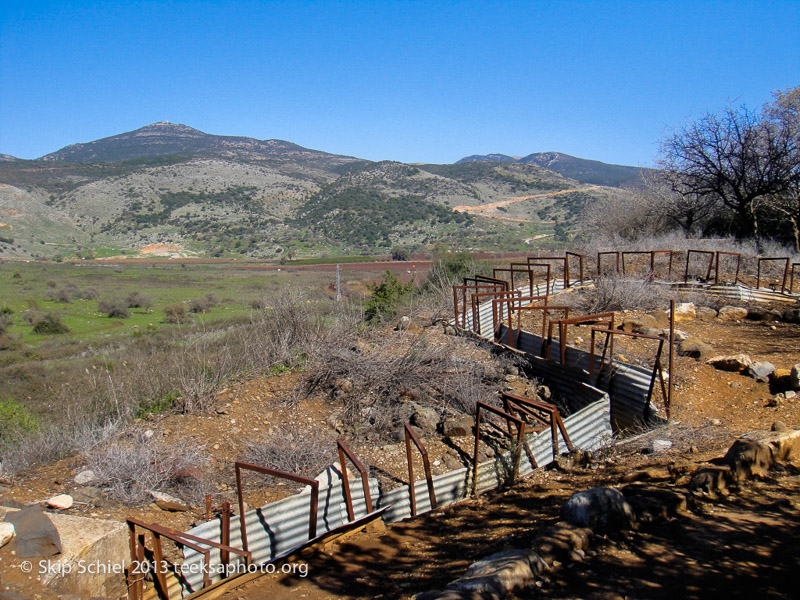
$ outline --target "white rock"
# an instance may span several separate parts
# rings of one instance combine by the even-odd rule
[[[13,523],[0,522],[0,547],[4,546],[12,539],[15,534],[15,529]]]
[[[154,433],[152,429],[147,429],[143,434],[144,437],[149,439],[150,437],[151,439],[154,434]]]
[[[696,317],[696,306],[692,303],[678,303],[675,307],[675,321],[680,322],[693,321]]]
[[[85,470],[80,472],[75,476],[74,481],[77,485],[86,485],[96,480],[96,474],[91,470]]]
[[[73,497],[67,494],[62,494],[53,497],[46,501],[47,504],[50,508],[66,510],[72,507],[74,502]]]
[[[656,454],[667,451],[672,448],[673,444],[671,441],[667,440],[660,439],[656,439],[651,442],[651,450],[653,454]]]

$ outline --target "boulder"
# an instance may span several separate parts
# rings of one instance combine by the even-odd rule
[[[632,527],[635,521],[635,516],[632,508],[620,491],[613,488],[594,488],[573,494],[561,507],[560,519],[577,526],[589,528],[596,532],[609,533]]]
[[[743,438],[764,444],[770,448],[773,462],[789,462],[800,458],[800,430],[794,430],[788,429],[782,422],[775,422],[772,427],[772,431],[757,431],[746,434]]]
[[[184,512],[189,510],[189,506],[182,500],[169,494],[159,491],[149,490],[148,493],[153,497],[155,505],[162,510],[172,512]]]
[[[713,349],[710,345],[695,337],[691,337],[682,341],[678,346],[678,354],[684,356],[689,356],[698,360],[704,360],[713,354]]]
[[[789,376],[789,384],[793,390],[800,390],[800,364],[795,364],[791,369]]]
[[[0,548],[4,546],[11,541],[15,534],[15,528],[12,523],[4,522],[0,522]]]
[[[741,438],[733,443],[723,458],[723,462],[730,467],[734,480],[738,481],[766,475],[773,464],[772,452],[769,446],[753,439]]]
[[[759,361],[747,366],[744,370],[744,374],[755,379],[760,382],[767,382],[770,376],[775,370],[776,366],[768,361]]]
[[[672,448],[673,444],[671,441],[662,439],[655,439],[650,442],[649,448],[651,453],[654,454],[664,453]]]
[[[74,481],[76,485],[86,485],[95,481],[96,477],[95,473],[91,470],[84,470],[75,475]]]
[[[533,540],[532,547],[546,563],[552,564],[554,560],[564,561],[576,550],[584,551],[588,549],[592,533],[591,529],[577,526],[561,521],[543,530]]]
[[[675,322],[685,322],[694,320],[696,317],[696,309],[694,303],[679,303],[675,305],[675,314],[674,316]]]
[[[485,597],[507,597],[516,591],[521,590],[531,584],[535,577],[547,570],[547,565],[533,549],[518,549],[499,552],[472,564],[467,570],[463,576],[447,585],[448,590],[477,593]]]
[[[436,432],[440,418],[439,412],[435,408],[414,404],[414,412],[412,416],[412,423],[424,432],[432,434]]]
[[[733,480],[731,469],[728,465],[708,465],[700,468],[693,474],[689,483],[689,488],[694,491],[704,493],[713,496],[719,493],[727,493],[727,487]]]
[[[62,549],[60,537],[56,528],[46,514],[37,505],[15,512],[9,512],[4,519],[15,527],[15,535],[11,547],[18,557],[25,558],[41,556],[50,556],[60,553]]]
[[[782,320],[787,323],[800,324],[800,309],[796,308],[785,310],[782,316]]]
[[[782,316],[780,312],[774,310],[759,308],[752,308],[747,311],[746,319],[754,321],[765,321],[769,322],[782,320]]]
[[[669,314],[664,310],[660,309],[656,309],[647,314],[648,316],[653,318],[655,322],[653,327],[658,328],[663,328],[669,326]]]
[[[648,328],[652,328],[657,326],[657,322],[655,317],[646,314],[638,318],[630,318],[624,319],[622,323],[619,327],[622,331],[630,333],[638,333],[640,334],[645,333]]]
[[[552,393],[549,387],[545,385],[539,385],[536,390],[536,393],[538,397],[545,401],[549,401],[552,397]]]
[[[719,370],[734,372],[740,372],[753,363],[752,359],[748,355],[742,354],[738,354],[736,355],[716,356],[709,359],[705,362],[708,364]]]
[[[708,307],[698,307],[696,310],[696,315],[698,320],[702,322],[711,322],[717,318],[717,312],[715,309]]]
[[[724,306],[718,312],[718,319],[725,321],[737,321],[745,319],[748,314],[748,310],[742,307]]]
[[[626,499],[632,505],[638,521],[647,522],[670,519],[688,515],[688,504],[686,496],[678,491],[658,486],[636,484],[626,486],[621,490]]]
[[[445,436],[452,437],[462,437],[471,435],[474,428],[475,421],[473,417],[464,413],[460,413],[446,417],[442,422],[442,431]]]
[[[46,503],[49,507],[55,509],[64,510],[68,509],[72,507],[74,503],[73,497],[67,494],[62,494],[53,497],[47,500]]]
[[[691,337],[684,331],[679,329],[674,329],[674,340],[677,342],[681,342],[686,340]],[[668,328],[663,330],[661,335],[666,339],[669,339],[670,332]]]

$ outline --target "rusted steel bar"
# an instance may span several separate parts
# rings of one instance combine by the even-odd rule
[[[715,278],[714,280],[715,284],[719,284],[720,264],[720,257],[724,255],[725,256],[733,256],[737,258],[736,270],[735,274],[734,285],[738,283],[739,276],[741,264],[741,255],[740,253],[724,251],[716,251],[715,274]]]
[[[610,317],[610,328],[613,328],[615,312],[606,312],[563,319],[556,321],[551,321],[548,330],[548,340],[547,359],[549,356],[550,346],[552,342],[552,323],[558,324],[559,330],[560,354],[561,364],[566,364],[566,334],[568,325],[593,324]]]
[[[311,486],[309,520],[309,539],[316,537],[319,485],[318,480],[244,462],[238,461],[234,463],[235,469],[241,538],[244,551],[249,551],[247,539],[242,488],[242,478],[241,471],[246,470],[288,480],[305,485]]]
[[[204,520],[207,521],[211,520],[212,505],[212,501],[211,496],[207,494],[205,497],[205,511]]]
[[[616,259],[615,263],[615,267],[616,273],[620,273],[620,251],[602,251],[597,253],[597,275],[599,278],[602,274],[602,268],[601,262],[602,256],[609,255],[614,255]]]
[[[552,256],[533,256],[526,259],[529,266],[541,266],[549,263],[544,263],[540,261],[556,261],[563,263],[564,281],[564,288],[570,287],[568,278],[569,276],[568,259],[566,256],[562,257]],[[548,268],[547,275],[547,283],[548,295],[551,285],[551,269]]]
[[[229,502],[224,502],[222,506],[221,519],[221,545],[230,546],[230,532],[231,510],[231,506]],[[230,554],[228,550],[221,550],[220,555],[220,559],[222,564],[227,566],[230,561]]]
[[[473,331],[479,334],[483,333],[480,327],[480,319],[478,313],[480,298],[495,298],[499,296],[503,298],[509,297],[513,299],[521,296],[521,292],[514,290],[509,291],[503,291],[476,293],[471,296],[472,303],[473,323]],[[496,336],[498,329],[498,323],[501,323],[503,319],[498,316],[496,305],[492,304],[493,316],[493,326]]]
[[[542,336],[543,340],[546,335],[547,320],[550,311],[559,310],[564,310],[564,318],[569,318],[569,307],[565,305],[550,305],[546,304],[549,297],[543,296],[534,296],[532,297],[522,297],[518,298],[520,305],[512,309],[519,314],[524,311],[534,311],[539,310],[543,311]],[[528,302],[541,301],[544,300],[545,304],[540,306],[522,306],[521,302]],[[509,315],[509,329],[511,324],[511,315]],[[513,344],[508,344],[513,347]]]
[[[519,464],[521,456],[521,450],[525,432],[525,424],[523,420],[513,415],[492,406],[479,401],[476,405],[476,414],[475,439],[472,484],[472,495],[475,495],[477,483],[478,456],[480,437],[481,411],[487,411],[492,413],[505,419],[507,423],[510,421],[517,425],[518,432],[514,458],[513,480],[517,480],[519,469]]]
[[[675,340],[675,301],[673,298],[670,302],[670,313],[669,330],[670,328],[669,343],[668,372],[669,377],[666,410],[667,419],[669,420],[671,416],[671,410],[674,385],[673,368],[674,370]],[[738,266],[737,268],[737,279],[738,277]]]
[[[479,284],[475,285],[453,286],[454,298],[454,304],[455,322],[456,326],[466,329],[467,290],[474,290],[477,292],[482,289],[497,290],[498,287],[502,287],[498,284]],[[459,302],[459,290],[463,301]],[[458,310],[461,305],[461,311]]]
[[[164,562],[164,557],[160,536],[156,531],[151,531],[151,537],[153,546],[153,550],[155,583],[158,588],[159,595],[164,597],[165,600],[169,600],[170,596],[168,588],[167,577],[168,570]],[[207,577],[205,574],[203,583],[204,587],[207,585]],[[208,555],[206,555],[206,565],[208,565]],[[162,572],[162,566],[164,569]]]
[[[791,268],[791,273],[789,287],[789,293],[793,293],[794,287],[794,278],[795,268],[800,266],[800,263],[792,263]]]
[[[685,272],[684,275],[684,283],[688,283],[688,278],[691,255],[694,254],[699,254],[708,256],[709,260],[706,275],[704,281],[708,281],[710,277],[715,255],[714,251],[698,250],[691,249],[687,251]]]
[[[349,459],[359,472],[361,477],[367,511],[369,513],[373,511],[369,487],[368,472],[366,468],[358,459],[354,454],[344,443],[341,439],[337,439],[337,445],[342,471],[343,485],[345,492],[348,516],[351,522],[355,519],[345,460],[345,456]]]
[[[783,261],[785,265],[781,287],[781,293],[785,292],[789,270],[790,264],[790,259],[787,257],[758,257],[757,278],[757,284],[756,288],[760,290],[761,274],[761,268],[762,262],[777,261]]]
[[[580,276],[579,281],[580,285],[584,283],[584,258],[583,254],[572,252],[566,251],[566,257],[568,258],[571,256],[578,258],[579,264],[579,274]],[[567,267],[569,270],[569,262],[567,259]]]
[[[622,274],[624,277],[627,273],[626,272],[626,256],[631,255],[641,255],[645,254],[649,255],[650,259],[650,272],[648,275],[648,279],[652,277],[653,265],[654,260],[654,256],[652,251],[621,251]]]
[[[520,411],[540,421],[550,428],[553,453],[553,461],[560,455],[559,447],[558,432],[560,431],[569,451],[573,451],[574,447],[559,412],[557,407],[553,404],[539,400],[535,400],[503,392],[501,396],[504,402],[516,407]],[[537,413],[536,410],[542,411],[548,415],[549,419],[546,419]]]
[[[411,512],[411,516],[416,516],[416,501],[412,460],[411,451],[411,443],[412,441],[419,451],[422,457],[429,497],[431,505],[431,509],[435,509],[437,505],[433,480],[428,454],[422,442],[409,424],[405,424],[405,441],[409,474],[409,488]]]
[[[127,522],[129,530],[129,547],[131,558],[131,562],[127,570],[127,587],[130,600],[141,600],[143,591],[144,579],[144,573],[141,568],[143,561],[143,549],[141,560],[139,554],[139,547],[136,536],[136,525],[129,520]]]

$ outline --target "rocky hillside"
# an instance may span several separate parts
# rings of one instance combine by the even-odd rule
[[[135,252],[148,245],[167,244],[198,255],[265,258],[321,254],[386,252],[396,244],[422,249],[441,242],[467,248],[501,250],[522,249],[525,240],[551,232],[557,219],[563,232],[585,203],[606,192],[558,171],[566,154],[543,166],[533,160],[491,156],[451,165],[411,165],[387,161],[375,162],[308,149],[286,141],[212,135],[184,125],[161,122],[115,136],[69,146],[35,160],[21,160],[4,154],[0,159],[0,257],[99,256]],[[518,197],[510,211],[465,213],[454,211],[455,207],[478,207],[499,202]],[[542,195],[567,190],[571,194],[544,199]]]

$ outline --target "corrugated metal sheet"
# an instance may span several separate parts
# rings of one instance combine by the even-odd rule
[[[796,302],[800,295],[791,293],[783,293],[766,289],[758,289],[740,284],[709,284],[698,282],[657,282],[661,285],[688,292],[703,293],[733,301],[746,302],[750,301],[763,302],[782,302],[791,303]]]
[[[309,538],[309,523],[310,491],[307,489],[300,493],[245,513],[248,544],[254,565],[263,563],[305,543]],[[320,490],[317,523],[317,535],[327,532],[348,522],[344,491],[341,481],[324,490]],[[202,588],[202,555],[186,547],[184,554],[184,571],[186,575],[186,593],[193,592]],[[216,542],[221,540],[221,524],[219,520],[212,520],[192,529],[188,533]],[[359,479],[350,480],[351,495],[356,519],[365,516],[367,512],[363,489]],[[241,535],[238,515],[231,518],[231,546],[241,548]],[[370,494],[374,505],[379,493],[378,480],[369,479]],[[212,571],[220,562],[219,550],[212,549],[210,555],[210,567]],[[231,556],[231,563],[240,559],[235,556]],[[218,576],[211,581],[220,580]]]

